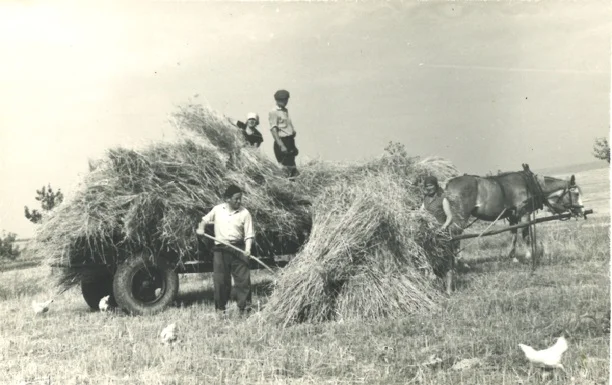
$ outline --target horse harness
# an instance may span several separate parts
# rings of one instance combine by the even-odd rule
[[[552,206],[551,206],[549,201],[545,198],[544,193],[540,184],[537,180],[536,176],[529,168],[528,164],[523,164],[524,171],[522,173],[523,177],[525,181],[528,193],[532,196],[527,199],[531,201],[533,210],[531,211],[541,210],[545,204],[549,209],[553,210]]]
[[[545,204],[553,213],[560,214],[565,211],[565,207],[562,209],[558,209],[561,201],[567,193],[569,196],[569,208],[580,207],[573,204],[571,190],[573,187],[570,181],[565,185],[562,192],[554,203],[553,205],[545,195],[540,184],[537,180],[536,176],[529,168],[528,164],[523,164],[524,169],[523,173],[528,191],[532,195],[530,199],[533,205],[534,210],[541,210]]]

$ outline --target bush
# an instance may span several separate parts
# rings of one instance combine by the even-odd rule
[[[3,231],[0,237],[0,259],[6,259],[13,260],[20,256],[21,251],[19,247],[15,242],[17,238],[17,235],[13,233]]]

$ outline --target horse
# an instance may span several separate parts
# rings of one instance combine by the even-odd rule
[[[470,217],[490,222],[506,218],[512,226],[518,224],[524,216],[544,207],[554,214],[570,212],[575,216],[583,215],[582,195],[574,175],[568,180],[545,176],[534,175],[529,169],[528,165],[523,165],[525,171],[508,172],[486,177],[471,175],[464,175],[453,178],[448,181],[445,188],[445,194],[450,203],[454,223],[464,230],[467,226],[467,222]],[[517,234],[517,229],[514,229],[512,243],[507,258],[513,258],[516,250]],[[522,231],[523,240],[527,239],[529,229],[525,227]]]

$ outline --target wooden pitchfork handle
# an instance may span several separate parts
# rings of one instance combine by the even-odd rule
[[[204,233],[205,234],[200,234],[202,235],[217,242],[229,247],[239,252],[244,255],[244,250],[242,250],[231,244],[218,239],[208,234]],[[251,255],[250,258],[254,259],[257,262],[275,275],[276,273],[267,265],[259,259],[256,257]]]

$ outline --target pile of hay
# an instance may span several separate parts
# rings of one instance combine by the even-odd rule
[[[456,174],[455,168],[445,160],[431,158],[423,161],[398,154],[388,154],[378,159],[359,166],[326,166],[319,164],[305,170],[304,181],[318,189],[313,208],[313,228],[308,242],[296,257],[281,273],[277,280],[276,287],[261,315],[267,322],[288,325],[298,322],[319,322],[334,319],[370,319],[400,317],[412,312],[433,308],[440,293],[439,283],[431,280],[432,269],[445,255],[447,245],[442,238],[436,236],[439,225],[430,215],[419,210],[422,200],[422,194],[418,183],[424,176],[434,174],[443,180]]]
[[[432,266],[443,254],[444,246],[434,234],[438,225],[431,216],[418,210],[422,197],[420,182],[425,175],[436,175],[441,181],[457,173],[450,162],[435,158],[422,160],[408,156],[401,146],[393,145],[379,158],[360,164],[337,164],[315,161],[300,167],[301,174],[295,183],[288,181],[277,164],[257,151],[245,147],[242,134],[221,115],[197,105],[187,105],[173,115],[179,134],[175,140],[161,142],[137,149],[120,148],[110,149],[104,158],[95,162],[75,193],[44,220],[36,236],[34,247],[36,254],[47,258],[48,264],[64,266],[58,278],[64,286],[78,283],[82,272],[73,267],[83,264],[116,264],[143,250],[179,263],[202,258],[205,251],[194,231],[205,211],[221,201],[222,192],[229,183],[235,183],[245,189],[244,204],[252,214],[256,226],[258,255],[269,255],[301,251],[283,271],[262,315],[271,321],[286,324],[302,321],[319,321],[337,318],[367,318],[392,317],[434,306],[439,290],[427,276]]]
[[[191,105],[180,109],[174,116],[179,135],[175,140],[150,145],[140,149],[115,148],[107,151],[106,157],[91,164],[91,169],[70,199],[66,201],[51,215],[44,220],[36,235],[34,248],[36,254],[47,259],[48,264],[55,266],[73,267],[83,264],[115,264],[142,250],[146,250],[178,262],[183,262],[198,258],[202,247],[195,233],[196,226],[207,210],[222,201],[222,194],[228,183],[235,183],[245,190],[244,203],[250,210],[257,226],[259,254],[277,254],[285,252],[284,248],[294,253],[303,242],[312,223],[306,197],[297,186],[286,180],[277,164],[253,150],[245,148],[241,133],[223,117],[199,106]],[[63,269],[59,281],[68,284],[78,283],[77,269]]]

